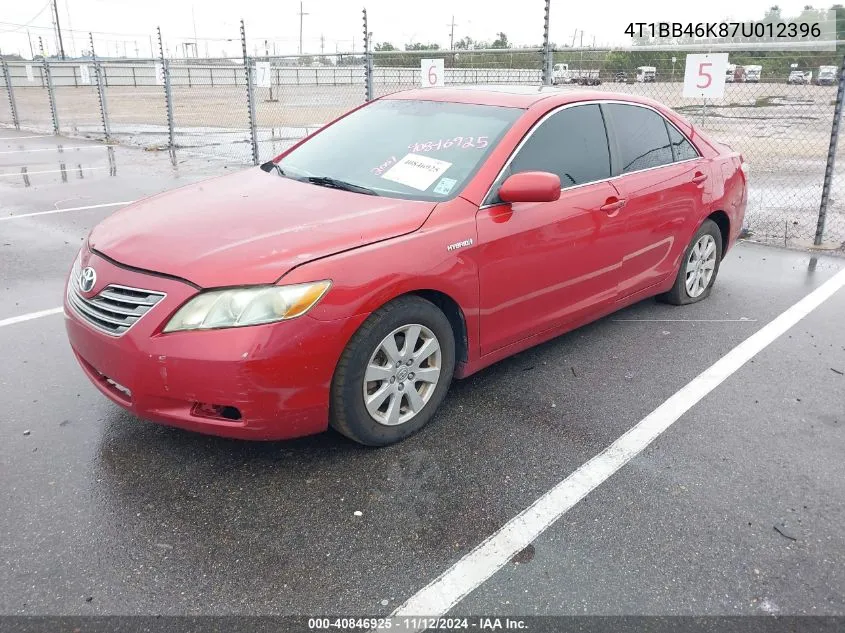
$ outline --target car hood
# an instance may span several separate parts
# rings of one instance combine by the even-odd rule
[[[224,286],[272,283],[297,265],[332,254],[412,232],[420,228],[436,204],[360,194],[303,183],[256,168],[190,185],[133,203],[108,218],[95,227],[88,240],[91,248],[124,265],[183,278],[203,288]]]

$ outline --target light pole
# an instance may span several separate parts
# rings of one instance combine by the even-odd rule
[[[299,14],[300,18],[300,22],[299,45],[299,54],[302,55],[303,51],[303,17],[310,14],[303,12],[303,4],[304,3],[300,2],[300,10]]]
[[[582,28],[580,35],[580,41],[579,48],[581,49],[580,54],[580,65],[579,70],[583,70],[583,40],[584,32]]]
[[[66,59],[65,58],[65,54],[62,37],[57,4],[56,0],[52,0],[52,7],[55,18],[55,24],[58,43],[59,51],[62,60]]]
[[[451,27],[450,32],[450,50],[454,50],[454,29],[456,25],[454,18],[453,14],[450,26]]]

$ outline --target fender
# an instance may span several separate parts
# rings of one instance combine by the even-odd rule
[[[475,216],[478,207],[468,201],[458,197],[435,207],[424,226],[414,232],[305,263],[290,271],[279,280],[279,284],[292,284],[331,278],[332,286],[325,296],[308,314],[311,318],[328,321],[368,315],[398,296],[419,291],[435,291],[448,296],[460,307],[466,327],[468,364],[472,364],[479,354],[479,275],[474,253],[478,243]]]

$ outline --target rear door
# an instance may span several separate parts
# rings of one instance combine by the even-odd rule
[[[604,103],[602,107],[608,126],[615,178],[612,182],[625,202],[622,212],[625,218],[626,237],[622,259],[619,293],[621,299],[661,283],[667,276],[676,274],[677,264],[701,214],[709,175],[705,162],[684,135],[658,112],[646,106],[618,103]]]

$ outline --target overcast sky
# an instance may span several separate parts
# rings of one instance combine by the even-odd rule
[[[150,37],[160,25],[170,54],[181,56],[183,41],[193,40],[195,26],[200,56],[239,55],[239,19],[245,19],[250,52],[263,52],[265,38],[271,52],[296,53],[299,45],[299,0],[254,0],[193,2],[189,0],[58,0],[59,16],[67,55],[87,44],[87,31],[94,31],[97,54],[124,54],[150,56]],[[361,48],[362,36],[361,8],[366,5],[375,42],[389,41],[400,48],[410,42],[435,42],[446,48],[449,44],[450,23],[454,15],[456,40],[468,35],[475,40],[493,41],[498,31],[504,31],[514,45],[538,45],[542,40],[544,0],[304,0],[303,43],[304,53],[320,53],[322,34],[325,53]],[[551,0],[551,40],[559,45],[571,44],[575,30],[584,30],[584,44],[620,44],[628,41],[623,32],[628,23],[661,21],[688,22],[759,19],[776,0],[709,0],[705,2],[606,0],[592,1]],[[0,0],[0,51],[30,56],[27,24],[36,51],[40,34],[49,53],[57,50],[48,0]],[[776,1],[785,16],[798,15],[808,0]]]

